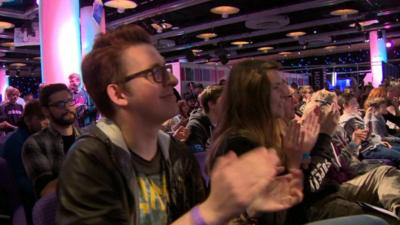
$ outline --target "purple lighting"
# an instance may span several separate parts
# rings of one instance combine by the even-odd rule
[[[391,48],[393,45],[389,40],[387,43],[386,41],[386,46],[387,48]]]

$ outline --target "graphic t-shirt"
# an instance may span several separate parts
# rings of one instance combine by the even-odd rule
[[[133,153],[133,164],[136,171],[138,185],[140,190],[139,193],[140,221],[140,225],[167,225],[167,209],[168,195],[167,190],[166,177],[165,172],[162,172],[162,168],[161,163],[162,157],[159,150],[156,155],[152,160],[148,161]]]

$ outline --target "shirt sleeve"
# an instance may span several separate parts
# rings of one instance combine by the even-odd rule
[[[28,176],[32,180],[35,192],[38,195],[41,191],[50,181],[54,180],[58,176],[53,173],[50,162],[48,158],[44,153],[35,139],[31,137],[27,139],[23,146],[22,154],[22,158],[25,169]]]

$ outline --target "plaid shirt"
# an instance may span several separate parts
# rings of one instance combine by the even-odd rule
[[[23,163],[28,176],[32,180],[35,193],[38,197],[44,187],[51,181],[58,177],[60,169],[65,158],[65,154],[62,135],[50,126],[45,128],[31,136],[27,139],[23,146],[22,155]],[[80,135],[80,131],[74,127],[74,132],[75,136]]]

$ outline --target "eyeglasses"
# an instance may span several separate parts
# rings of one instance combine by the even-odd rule
[[[69,99],[58,101],[57,102],[48,104],[48,106],[57,108],[62,109],[63,109],[70,106],[74,106],[76,104],[74,100],[75,99],[70,98]]]
[[[166,84],[167,80],[168,81],[170,73],[172,72],[172,66],[170,65],[162,65],[164,66],[158,65],[156,65],[148,69],[126,76],[124,82],[128,82],[131,80],[141,76],[145,76],[147,79],[149,75],[151,75],[155,83]]]

